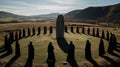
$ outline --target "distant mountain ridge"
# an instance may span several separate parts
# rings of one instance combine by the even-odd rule
[[[120,18],[120,4],[116,4],[116,5],[105,6],[97,7],[89,7],[85,9],[81,10],[77,10],[69,12],[64,15],[65,19],[65,21],[84,21],[87,20],[85,21],[90,20],[95,20],[104,21],[108,21],[109,20],[111,22],[117,20],[119,20]],[[119,19],[116,19],[117,18]]]
[[[0,12],[0,18],[5,18],[10,17],[14,18],[19,17],[25,17],[25,16],[14,14],[9,12],[1,11]]]
[[[39,18],[47,20],[55,20],[60,13],[52,13],[48,14],[44,14],[38,15],[29,16],[29,17],[34,18]]]
[[[36,20],[34,21],[38,21],[51,20],[55,20],[59,14],[60,13],[56,13],[44,14],[38,15],[26,16],[14,14],[9,12],[1,11],[0,12],[0,18],[3,18],[1,19],[6,18],[10,18],[14,20],[28,21],[32,21]],[[33,20],[33,19],[34,19],[34,20]]]

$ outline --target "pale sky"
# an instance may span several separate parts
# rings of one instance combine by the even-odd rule
[[[120,0],[0,0],[0,11],[5,11],[21,15],[28,15],[26,16],[33,15],[45,14],[52,13],[66,13],[73,10],[82,9],[93,6],[103,6],[116,4],[120,3]]]

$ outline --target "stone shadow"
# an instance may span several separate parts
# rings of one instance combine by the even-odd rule
[[[1,59],[9,55],[13,52],[12,49],[10,42],[10,40],[7,36],[7,34],[4,39],[4,50],[7,52],[5,53],[1,55],[0,54],[0,59]],[[2,51],[1,50],[1,52],[2,52]]]
[[[116,57],[120,58],[120,55],[119,55],[114,52],[110,53],[108,53]]]
[[[115,51],[120,52],[120,50],[116,48]]]
[[[68,48],[69,44],[67,42],[64,37],[60,37],[62,38],[57,38],[57,42],[59,46],[62,50],[63,52],[67,53],[68,52]]]
[[[9,60],[7,64],[6,63],[5,67],[11,67],[11,66],[20,56],[20,46],[18,42],[19,41],[16,41],[15,54],[15,56]]]
[[[4,46],[0,46],[0,53],[7,51],[6,50]]]
[[[120,44],[119,42],[118,42],[117,43],[119,46]]]
[[[1,59],[11,54],[12,53],[7,52],[5,53],[4,54],[0,56],[0,60]]]
[[[100,56],[112,64],[112,66],[110,67],[119,67],[120,63],[118,61],[118,63],[111,58],[107,56],[103,55],[105,56]]]

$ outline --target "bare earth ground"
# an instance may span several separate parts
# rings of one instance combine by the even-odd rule
[[[21,55],[12,65],[12,67],[24,67],[25,64],[27,60],[28,56],[28,45],[31,40],[32,40],[35,51],[35,57],[33,61],[33,67],[47,67],[46,58],[47,60],[47,49],[49,42],[53,42],[52,43],[54,47],[54,49],[56,60],[56,67],[70,67],[70,65],[69,64],[65,65],[63,65],[63,62],[67,62],[66,61],[67,54],[63,52],[61,48],[59,46],[56,40],[55,28],[54,27],[54,31],[52,35],[49,35],[49,31],[47,31],[48,33],[44,35],[42,29],[42,33],[40,35],[36,35],[31,37],[24,38],[20,40],[19,41],[20,45]],[[98,50],[100,39],[100,38],[95,37],[88,35],[75,33],[71,33],[69,29],[69,33],[65,33],[65,38],[67,43],[69,44],[71,40],[74,44],[75,48],[75,57],[77,64],[81,67],[93,67],[94,64],[85,59],[85,54],[84,56],[85,50],[86,40],[90,40],[91,44],[92,57],[96,63],[97,63],[101,66],[105,66],[104,67],[108,66],[112,67],[112,65],[119,63],[120,63],[120,56],[119,58],[120,54],[119,51],[114,51],[115,53],[119,55],[119,56],[114,56],[107,53],[106,54],[107,57],[109,57],[109,59],[106,59],[102,57],[98,56]],[[29,22],[27,23],[14,23],[4,24],[0,24],[0,45],[1,47],[4,43],[3,44],[5,34],[7,34],[7,31],[13,30],[14,31],[25,28],[27,31],[27,28],[31,28],[31,30],[34,26],[36,29],[36,34],[37,32],[37,27],[41,27],[48,26],[46,27],[53,26],[55,27],[55,22],[40,22],[32,23],[34,22]],[[99,27],[95,27],[100,29],[100,31],[105,30],[105,31],[107,30],[117,35],[117,40],[120,44],[120,29],[111,28],[105,27],[100,27],[97,25],[86,24],[84,25],[97,26]],[[15,56],[14,51],[12,54],[4,58],[0,59],[0,67],[4,67],[5,64],[9,62],[11,58]],[[105,49],[106,51],[108,47],[108,43],[105,39],[104,42]],[[15,43],[13,43],[12,46],[13,50],[15,50]],[[75,25],[79,25],[84,23],[80,23],[74,22]],[[73,24],[73,23],[68,23],[66,21],[65,25]],[[75,26],[74,30],[75,32],[75,28],[76,28]],[[94,27],[90,27],[91,29]],[[3,53],[0,54],[1,56]],[[84,28],[87,29],[87,28],[88,27]],[[118,48],[119,49],[120,51],[120,48]],[[120,46],[119,44],[118,46]]]

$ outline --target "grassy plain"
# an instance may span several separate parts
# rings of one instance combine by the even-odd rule
[[[12,31],[17,31],[17,30],[25,28],[27,34],[27,28],[31,28],[31,30],[34,26],[36,29],[36,35],[21,39],[20,41],[19,39],[20,48],[21,52],[21,56],[12,64],[12,67],[24,67],[25,64],[27,60],[28,56],[28,45],[31,40],[32,40],[35,51],[35,56],[33,62],[33,67],[47,67],[46,58],[47,60],[47,49],[49,42],[53,42],[52,43],[54,47],[54,49],[56,60],[56,67],[70,67],[70,65],[69,64],[65,65],[63,65],[63,62],[66,62],[67,54],[63,52],[61,48],[59,46],[56,40],[56,35],[55,30],[57,30],[54,27],[53,34],[50,35],[49,32],[49,30],[47,30],[47,34],[44,35],[43,32],[43,27],[45,26],[50,27],[48,26],[53,26],[55,27],[55,22],[27,22],[25,23],[14,23],[4,24],[0,24],[0,45],[1,47],[4,43],[4,37],[7,32]],[[85,52],[86,40],[90,40],[91,44],[91,47],[92,57],[99,65],[104,66],[106,64],[110,65],[110,62],[106,61],[106,60],[99,56],[98,55],[98,50],[99,46],[100,38],[95,37],[85,34],[79,33],[81,34],[75,33],[71,33],[69,28],[68,33],[65,33],[65,37],[66,41],[69,45],[70,41],[72,41],[75,47],[75,57],[77,64],[81,67],[85,67],[89,66],[92,67],[93,65],[93,64],[89,62],[89,61],[85,59]],[[92,31],[93,26],[100,29],[100,33],[103,30],[107,31],[107,30],[115,34],[116,34],[118,42],[120,42],[120,29],[105,27],[101,27],[97,25],[85,24],[84,25],[89,25]],[[5,64],[15,55],[14,52],[12,54],[4,58],[0,59],[0,65],[4,67]],[[105,54],[110,57],[114,60],[116,61],[120,60],[119,58],[111,55],[107,53]],[[42,31],[40,35],[37,35],[37,27],[40,27],[38,26],[42,27]],[[104,42],[105,49],[106,51],[108,47],[108,43],[105,39]],[[64,24],[69,25],[73,24],[73,22],[67,22]],[[15,43],[12,44],[13,52],[15,49]],[[83,24],[82,23],[74,22],[74,24],[79,25]],[[77,27],[74,27],[74,32],[76,28]],[[118,53],[119,55],[119,52],[115,52]],[[0,54],[1,56],[3,53]],[[84,28],[87,29],[87,27]],[[81,32],[81,29],[80,30]],[[92,35],[92,32],[91,33]]]

